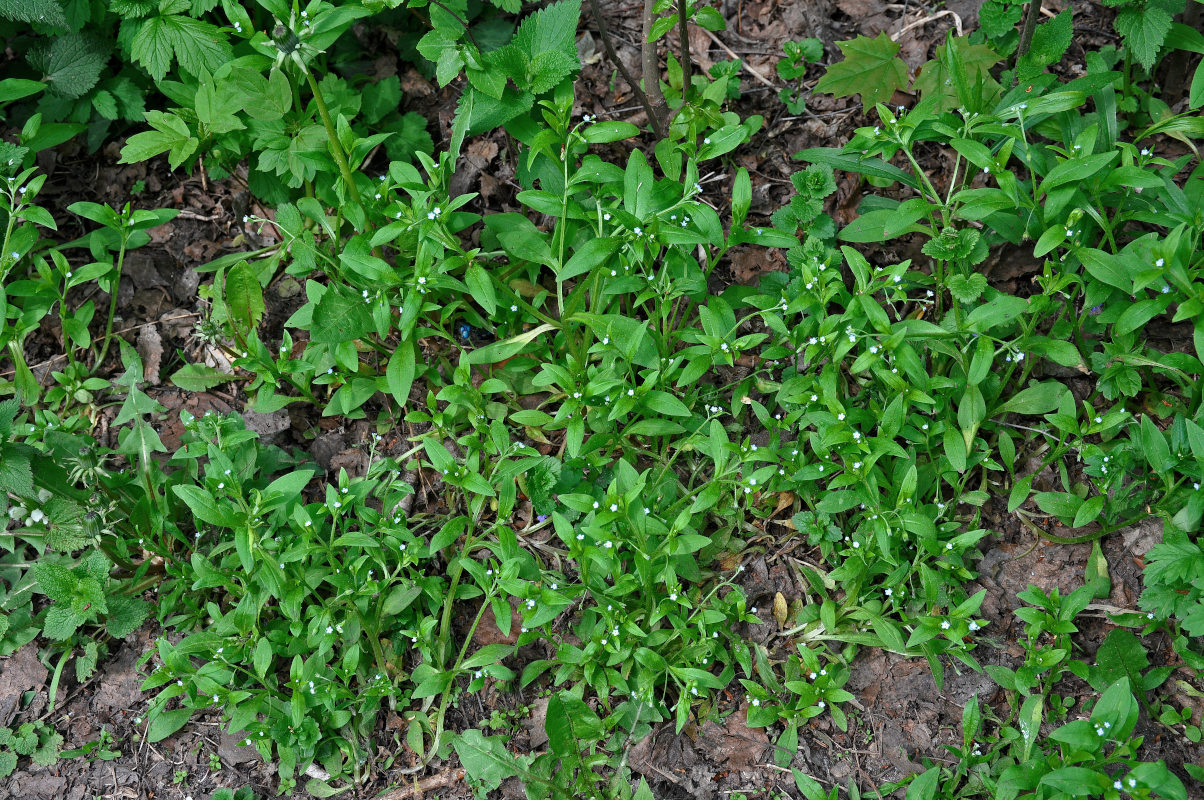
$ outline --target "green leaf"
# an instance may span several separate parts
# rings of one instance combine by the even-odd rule
[[[37,563],[33,567],[34,576],[42,593],[57,603],[69,603],[76,590],[78,579],[71,570],[59,564]]]
[[[1171,454],[1169,445],[1164,434],[1154,423],[1148,415],[1144,415],[1141,424],[1141,436],[1142,450],[1146,459],[1155,473],[1169,473],[1178,461]]]
[[[154,130],[137,133],[130,137],[122,149],[120,163],[136,163],[147,160],[163,152],[169,152],[169,164],[173,170],[178,167],[193,154],[199,145],[199,140],[193,136],[188,126],[181,118],[174,114],[151,110],[146,112],[145,118]]]
[[[1074,158],[1058,164],[1050,170],[1041,184],[1039,194],[1047,194],[1054,188],[1070,183],[1080,183],[1106,167],[1120,155],[1119,151],[1108,152]]]
[[[232,51],[220,29],[209,23],[181,15],[156,16],[142,24],[133,36],[130,53],[146,69],[157,82],[165,77],[174,57],[184,71],[194,76],[215,73],[220,66],[232,59]]]
[[[231,321],[237,323],[242,333],[250,333],[256,329],[265,310],[262,288],[254,269],[244,260],[235,265],[226,276],[225,285],[225,301]]]
[[[191,716],[192,710],[188,708],[181,708],[156,714],[150,723],[147,734],[147,742],[154,743],[160,741],[177,732],[187,723]]]
[[[137,598],[133,598],[114,593],[108,597],[108,614],[106,620],[106,630],[108,634],[116,639],[121,639],[127,636],[143,624],[150,612],[150,606],[145,602]]]
[[[29,64],[43,73],[43,79],[55,93],[72,99],[81,97],[95,86],[108,58],[109,48],[104,42],[92,36],[78,33],[55,36],[51,44],[32,50],[28,55]]]
[[[795,154],[794,158],[818,164],[826,165],[832,168],[876,178],[898,182],[915,189],[919,190],[919,183],[915,176],[879,158],[865,158],[852,154],[845,154],[838,148],[807,148]]]
[[[908,788],[905,796],[906,800],[932,800],[936,797],[935,793],[940,776],[940,767],[932,767],[914,778]]]
[[[987,288],[987,280],[981,273],[974,273],[968,276],[958,275],[952,276],[947,282],[947,287],[955,300],[964,303],[971,303],[977,300]]]
[[[620,242],[616,237],[594,237],[578,248],[557,275],[557,281],[565,281],[585,273],[604,263],[619,248]]]
[[[487,315],[491,316],[496,312],[497,306],[496,294],[492,280],[486,271],[479,264],[473,263],[468,268],[465,275],[465,282],[473,298],[481,307]]]
[[[1057,407],[1062,396],[1069,391],[1063,384],[1052,381],[1035,384],[1017,393],[1001,405],[995,408],[993,414],[1014,413],[1030,415],[1043,414],[1053,411]]]
[[[381,606],[381,612],[382,618],[394,616],[401,613],[413,603],[423,592],[422,587],[416,583],[408,585],[399,585],[392,590]]]
[[[656,413],[669,416],[690,416],[692,412],[682,401],[675,396],[666,392],[658,390],[651,390],[642,399],[644,405]]]
[[[45,637],[53,641],[64,641],[72,636],[84,620],[68,607],[56,603],[47,609],[42,633]]]
[[[640,129],[632,123],[619,121],[604,121],[590,125],[581,132],[587,142],[592,144],[609,143],[639,136]]]
[[[220,508],[213,496],[200,487],[189,485],[177,485],[172,487],[172,491],[187,505],[196,519],[200,521],[222,527],[227,527],[236,523],[236,519],[230,511]]]
[[[330,344],[353,341],[365,336],[374,329],[374,324],[370,311],[359,296],[347,294],[339,287],[331,286],[322,297],[314,311],[310,334],[313,343]]]
[[[588,743],[595,741],[604,733],[602,723],[594,711],[580,699],[567,692],[560,692],[549,699],[545,721],[545,728],[551,750],[563,759],[578,757]]]
[[[860,35],[854,40],[836,43],[845,55],[845,60],[831,66],[815,86],[813,91],[833,94],[839,98],[860,93],[865,111],[878,103],[888,102],[895,91],[908,86],[908,73],[906,64],[896,56],[901,46],[882,31],[875,40]]]
[[[496,789],[504,779],[517,776],[524,771],[515,757],[506,750],[503,737],[485,737],[479,730],[470,729],[452,739],[452,743],[462,765],[469,776],[488,790]]]
[[[175,372],[169,379],[176,386],[189,392],[205,392],[219,385],[235,380],[236,376],[202,364],[188,364]]]
[[[62,29],[70,28],[62,7],[56,0],[0,0],[0,17],[21,22],[42,24]]]
[[[563,0],[547,6],[526,17],[519,26],[511,43],[534,60],[539,54],[553,51],[558,51],[577,60],[575,38],[580,16],[580,0]]]
[[[1124,38],[1124,44],[1140,65],[1147,70],[1152,68],[1157,58],[1158,53],[1170,30],[1173,20],[1167,9],[1157,2],[1147,2],[1127,6],[1119,11],[1114,21],[1114,27]]]
[[[409,402],[409,395],[416,373],[416,357],[415,348],[412,342],[400,342],[391,356],[386,367],[385,376],[388,389],[398,404],[404,407]]]
[[[1082,500],[1075,495],[1063,492],[1039,492],[1033,497],[1037,505],[1043,512],[1056,516],[1068,525],[1074,518],[1083,504]]]
[[[1022,705],[1017,723],[1021,734],[1023,745],[1021,760],[1026,761],[1030,758],[1034,744],[1039,736],[1043,715],[1044,696],[1039,694],[1028,696]]]
[[[270,641],[265,637],[259,639],[253,652],[252,661],[253,666],[257,675],[262,679],[266,676],[274,657],[274,653]]]
[[[1034,30],[1029,51],[1019,60],[1018,71],[1022,80],[1027,80],[1041,73],[1044,68],[1060,61],[1071,43],[1073,32],[1072,10],[1066,9],[1054,18],[1037,26]]]
[[[1125,270],[1119,258],[1113,254],[1093,248],[1080,248],[1074,252],[1086,270],[1092,277],[1110,286],[1120,289],[1126,293],[1132,293],[1133,287],[1132,279]]]
[[[825,494],[816,506],[816,510],[823,513],[832,514],[850,510],[864,501],[861,492],[851,491],[834,491]]]

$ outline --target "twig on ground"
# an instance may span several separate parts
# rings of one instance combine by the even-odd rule
[[[775,90],[778,88],[774,83],[748,64],[746,60],[742,59],[725,44],[711,31],[703,28],[711,40],[730,57],[741,62],[742,67],[761,83],[770,88]]]
[[[959,37],[963,35],[963,28],[960,16],[951,10],[945,9],[930,16],[924,17],[913,22],[907,25],[895,33],[890,36],[893,41],[898,41],[904,34],[913,29],[927,24],[945,16],[952,16],[954,20],[954,24],[956,33]]]
[[[409,798],[420,797],[433,790],[447,788],[463,780],[465,773],[464,768],[456,768],[415,782],[409,785],[398,788],[386,794],[377,796],[374,800],[408,800]]]

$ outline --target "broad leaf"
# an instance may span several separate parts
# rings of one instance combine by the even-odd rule
[[[901,46],[883,32],[875,40],[861,35],[850,41],[837,43],[845,56],[844,60],[831,66],[815,86],[814,91],[829,93],[839,97],[861,94],[863,107],[867,110],[878,103],[888,102],[895,91],[908,85],[907,65],[896,56]]]

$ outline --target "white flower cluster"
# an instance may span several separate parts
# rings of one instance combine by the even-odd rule
[[[52,494],[48,490],[40,489],[37,496],[38,506],[31,504],[28,509],[23,505],[14,505],[9,510],[9,518],[16,520],[23,518],[25,527],[31,527],[35,524],[41,524],[49,527],[50,519],[42,507],[52,499]]]

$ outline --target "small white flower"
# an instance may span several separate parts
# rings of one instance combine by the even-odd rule
[[[618,505],[613,503],[610,506],[610,511],[613,512],[617,512],[618,510]]]
[[[1156,259],[1155,264],[1155,266],[1160,268],[1163,267],[1165,262],[1163,258],[1159,257],[1161,258]]]
[[[838,421],[844,421],[847,415],[843,412],[839,412],[837,416]]]
[[[977,622],[972,621],[968,624],[968,628],[970,632],[977,631],[980,627]]]
[[[942,630],[948,630],[950,627],[950,622],[947,620],[943,620],[940,625]]]

